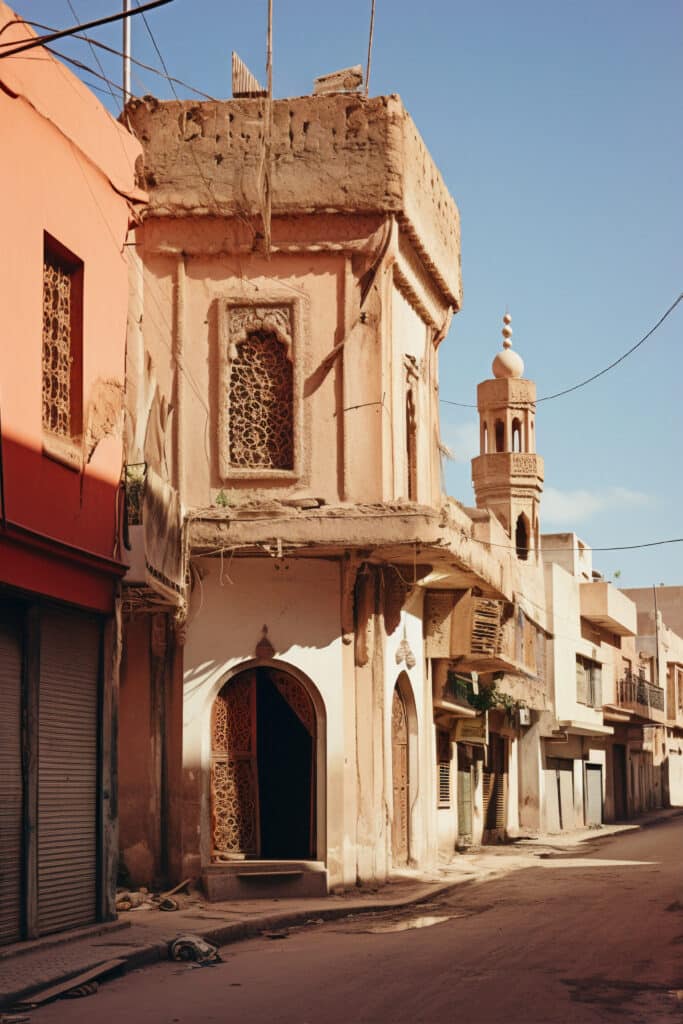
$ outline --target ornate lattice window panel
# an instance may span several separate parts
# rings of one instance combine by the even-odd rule
[[[230,309],[229,377],[228,402],[228,446],[230,467],[249,470],[292,470],[294,465],[294,416],[293,369],[291,355],[291,314],[288,307],[237,307]]]
[[[310,698],[301,684],[291,676],[273,672],[270,677],[279,691],[304,726],[311,737],[315,738],[315,711]]]
[[[50,434],[69,439],[80,432],[81,297],[82,264],[54,240],[45,236],[43,274],[42,420],[43,429]]]
[[[229,448],[231,465],[238,468],[291,470],[293,466],[293,385],[292,365],[283,346],[273,334],[261,332],[252,335],[238,348],[237,357],[231,361],[229,403]]]
[[[305,370],[302,360],[304,325],[307,321],[307,301],[272,283],[264,287],[251,303],[227,300],[221,322],[220,346],[219,467],[222,478],[250,479],[257,478],[290,480],[301,475],[302,428],[303,402],[302,389]]]

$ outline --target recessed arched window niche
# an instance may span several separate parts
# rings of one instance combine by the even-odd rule
[[[301,475],[303,354],[305,350],[306,301],[271,285],[266,296],[259,289],[258,301],[228,300],[223,307],[220,323],[219,350],[219,472],[223,479],[292,481]]]
[[[512,452],[522,452],[522,425],[519,419],[515,417],[512,422]]]
[[[496,452],[505,452],[505,425],[503,420],[497,419],[495,422],[495,448]]]
[[[520,513],[516,520],[515,533],[515,542],[517,557],[521,560],[527,560],[529,551],[529,544],[530,534],[529,521],[527,517],[524,513]]]

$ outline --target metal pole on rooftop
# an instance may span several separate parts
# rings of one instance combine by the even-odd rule
[[[376,0],[372,0],[371,5],[370,27],[369,32],[369,38],[367,58],[365,78],[365,96],[369,95],[370,76],[374,30],[375,12]]]
[[[273,0],[268,0],[268,16],[267,39],[267,91],[268,99],[272,101],[272,40],[273,18]]]
[[[131,96],[131,63],[130,59],[131,53],[131,18],[127,17],[123,19],[123,43],[122,47],[123,55],[123,101],[124,107]],[[123,0],[123,10],[125,14],[130,11],[132,0]]]

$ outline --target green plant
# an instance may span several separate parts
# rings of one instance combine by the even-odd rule
[[[449,673],[449,684],[465,698],[471,706],[480,712],[484,712],[496,708],[501,708],[509,715],[524,704],[503,691],[496,689],[495,686],[489,687],[480,686],[476,693],[473,684],[460,679],[453,673]]]

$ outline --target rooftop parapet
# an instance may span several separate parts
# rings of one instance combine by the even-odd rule
[[[459,308],[461,299],[459,211],[413,122],[397,95],[368,98],[356,95],[334,94],[275,100],[272,105],[271,172],[272,214],[276,217],[323,213],[395,214],[450,303]],[[248,217],[262,214],[263,189],[265,101],[261,99],[195,102],[161,101],[148,97],[129,102],[124,118],[144,146],[145,155],[141,182],[150,194],[147,217]]]

